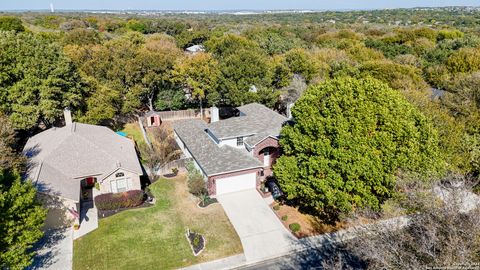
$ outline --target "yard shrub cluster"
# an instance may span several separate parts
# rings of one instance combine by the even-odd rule
[[[196,196],[199,197],[207,193],[205,182],[202,176],[198,174],[194,174],[196,175],[189,176],[188,183],[189,192]]]
[[[198,197],[200,197],[207,194],[207,191],[205,181],[203,177],[200,173],[195,167],[193,163],[194,162],[189,162],[186,166],[186,168],[188,172],[188,184],[189,192],[194,195]]]
[[[139,190],[132,190],[127,192],[117,193],[108,193],[99,195],[95,197],[95,204],[99,210],[114,210],[122,208],[126,208],[138,206],[143,203],[144,195],[143,191]]]
[[[295,233],[299,231],[300,231],[301,227],[300,224],[297,223],[293,223],[289,225],[290,230]]]

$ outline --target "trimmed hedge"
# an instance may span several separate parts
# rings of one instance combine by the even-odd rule
[[[141,190],[132,190],[127,192],[117,193],[108,193],[99,195],[95,197],[95,203],[96,207],[100,210],[114,210],[122,208],[136,207],[142,204],[144,200],[144,192]]]

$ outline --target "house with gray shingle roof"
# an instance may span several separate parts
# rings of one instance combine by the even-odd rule
[[[212,196],[258,187],[265,177],[272,175],[272,166],[279,155],[279,145],[278,141],[281,129],[284,124],[288,119],[284,116],[258,103],[251,103],[237,108],[240,112],[239,116],[207,123],[199,119],[193,119],[178,121],[173,124],[176,141],[186,157],[192,158],[196,167],[203,175],[206,180],[209,193]],[[219,112],[213,108],[211,112]],[[212,116],[212,120],[219,118]]]
[[[66,115],[66,125],[62,127],[54,127],[44,131],[30,138],[24,148],[23,153],[28,159],[28,168],[26,176],[35,186],[40,193],[60,198],[68,209],[79,213],[82,202],[93,200],[93,190],[96,183],[99,190],[94,193],[114,193],[141,189],[140,178],[143,172],[132,140],[117,134],[107,127],[71,122],[71,118],[67,110]]]

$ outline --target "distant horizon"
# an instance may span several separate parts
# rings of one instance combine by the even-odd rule
[[[309,11],[317,12],[328,11],[382,10],[391,9],[464,7],[471,7],[475,8],[480,7],[480,0],[400,0],[394,1],[372,0],[365,1],[351,0],[324,1],[302,0],[288,1],[290,0],[246,0],[238,1],[212,0],[178,0],[174,1],[144,0],[86,0],[78,1],[56,0],[16,0],[10,1],[0,2],[0,11],[8,12],[11,11],[50,11],[50,4],[53,4],[55,11],[146,11],[171,12],[194,11],[207,12],[230,11]]]
[[[427,6],[409,7],[387,8],[359,8],[351,9],[353,8],[333,9],[57,9],[56,7],[54,13],[83,12],[103,12],[101,11],[110,12],[137,12],[141,11],[158,12],[168,12],[175,13],[194,12],[204,13],[239,12],[268,12],[268,11],[281,13],[282,12],[286,13],[290,12],[303,13],[309,13],[326,12],[330,11],[335,12],[364,11],[385,10],[408,9],[450,8],[476,8],[480,9],[480,4],[476,6],[439,6],[431,7]],[[43,9],[0,9],[0,13],[19,12],[45,12],[52,13],[50,9],[45,8]]]
[[[435,7],[427,6],[404,7],[392,8],[360,8],[350,9],[346,8],[338,9],[202,9],[161,9],[59,9],[55,8],[55,12],[70,11],[135,11],[151,11],[174,12],[181,12],[185,11],[190,12],[222,12],[245,11],[254,11],[258,12],[265,11],[307,11],[314,12],[337,11],[357,11],[380,10],[410,9],[417,9],[440,8],[480,8],[480,4],[476,6],[433,6]],[[19,11],[29,11],[33,12],[40,11],[51,11],[47,8],[42,9],[14,9],[6,10],[0,9],[0,12]]]

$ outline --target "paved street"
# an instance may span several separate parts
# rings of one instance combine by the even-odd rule
[[[324,269],[323,263],[332,266],[334,263],[334,259],[337,258],[338,250],[328,247],[329,248],[324,247],[321,249],[317,249],[313,248],[305,251],[297,252],[292,254],[269,260],[260,262],[252,265],[243,266],[233,269],[238,270],[255,270],[259,269],[264,270],[297,270]],[[360,261],[344,252],[341,256],[353,269],[365,269],[365,265]],[[330,269],[342,269],[346,266],[341,266],[339,267],[328,268]]]

